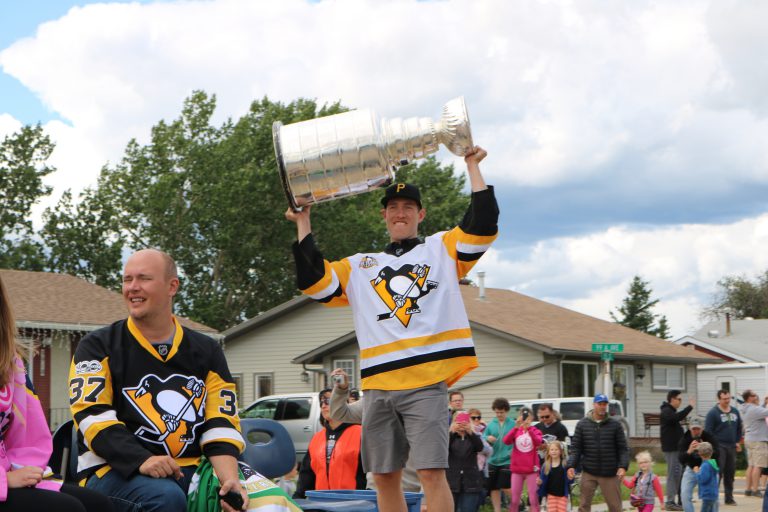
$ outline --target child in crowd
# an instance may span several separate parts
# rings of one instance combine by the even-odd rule
[[[568,507],[568,501],[570,493],[570,487],[574,479],[569,479],[564,465],[566,457],[565,445],[562,441],[554,440],[546,444],[545,460],[541,470],[537,484],[539,485],[538,494],[539,499],[546,497],[547,512],[566,512]]]
[[[716,462],[712,458],[713,449],[711,444],[707,442],[700,442],[696,448],[702,460],[701,466],[694,468],[699,487],[699,496],[702,501],[701,512],[714,512],[717,508],[718,492],[719,484],[718,480],[719,468]]]
[[[298,461],[294,466],[292,470],[288,473],[278,478],[275,482],[278,486],[286,492],[289,496],[293,496],[296,491],[298,478],[299,464]]]
[[[519,512],[520,499],[522,492],[523,481],[526,483],[532,512],[539,512],[539,503],[537,494],[536,483],[539,467],[539,459],[537,449],[542,442],[542,435],[540,431],[531,425],[533,415],[529,407],[522,408],[513,428],[504,436],[503,441],[506,445],[514,444],[511,455],[510,469],[511,473],[511,499],[510,512]]]
[[[654,475],[652,471],[653,461],[649,451],[641,451],[635,455],[639,470],[633,478],[629,479],[623,479],[623,484],[627,487],[634,490],[633,494],[638,495],[644,504],[638,508],[640,512],[652,512],[654,508],[655,498],[658,497],[661,505],[661,510],[665,510],[663,488],[658,476]]]

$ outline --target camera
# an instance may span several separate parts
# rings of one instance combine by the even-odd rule
[[[339,374],[335,374],[334,376],[333,374],[333,379],[334,383],[338,385],[342,385],[343,384],[345,380],[343,375]]]
[[[522,420],[524,421],[528,419],[529,415],[529,411],[526,409],[522,411]]]

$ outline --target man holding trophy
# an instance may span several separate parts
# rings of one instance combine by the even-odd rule
[[[310,218],[311,205],[305,204],[300,212],[293,206],[286,211],[286,218],[297,225],[298,240],[293,246],[298,285],[303,293],[328,306],[352,306],[356,333],[361,352],[361,387],[365,392],[363,416],[362,455],[364,470],[374,473],[379,511],[385,512],[406,512],[406,505],[401,487],[402,471],[408,458],[419,473],[428,510],[439,511],[454,510],[452,495],[444,473],[448,463],[448,433],[445,400],[447,388],[478,365],[469,324],[459,288],[459,280],[467,274],[497,236],[498,208],[492,187],[487,187],[478,166],[488,153],[472,143],[466,120],[466,137],[450,149],[459,147],[465,159],[472,192],[470,207],[458,227],[420,239],[417,228],[426,215],[419,189],[412,184],[394,183],[384,190],[381,210],[391,241],[383,252],[354,255],[333,263],[324,260],[313,239]],[[276,149],[280,160],[281,149],[276,138]]]

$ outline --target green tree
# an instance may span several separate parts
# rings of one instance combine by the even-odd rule
[[[750,280],[744,276],[727,276],[717,281],[717,289],[713,297],[711,306],[703,311],[705,317],[717,317],[726,311],[733,314],[734,318],[741,319],[749,317],[757,319],[763,319],[768,318],[768,270]]]
[[[228,120],[215,127],[211,120],[215,110],[215,97],[197,91],[185,101],[179,118],[169,123],[162,120],[152,128],[150,141],[145,145],[130,141],[120,162],[103,168],[97,188],[85,191],[78,206],[73,206],[69,196],[47,215],[46,237],[57,267],[102,283],[115,279],[115,259],[121,251],[155,246],[174,256],[182,272],[182,285],[177,301],[177,312],[222,330],[296,296],[295,272],[290,247],[295,238],[295,225],[283,218],[288,205],[277,173],[272,138],[272,123],[279,120],[286,124],[345,111],[339,103],[319,107],[313,100],[301,99],[285,104],[264,99],[253,102],[248,113],[236,121]],[[363,250],[381,248],[388,240],[380,214],[379,194],[365,194],[314,206],[313,229],[327,257],[336,259]],[[412,165],[400,171],[402,176],[412,176],[415,183],[435,187],[425,194],[425,203],[434,196],[436,208],[429,213],[425,231],[455,226],[469,201],[461,191],[464,178],[453,178],[453,168],[441,167],[433,159],[424,161],[417,172]],[[89,257],[104,249],[109,251],[101,261]],[[81,231],[87,234],[85,242],[76,236]]]
[[[653,313],[652,309],[657,305],[659,299],[651,299],[652,290],[648,282],[635,275],[628,289],[627,296],[623,299],[622,304],[617,310],[621,317],[617,317],[614,312],[610,312],[611,317],[615,322],[630,328],[665,339],[669,339],[669,328],[666,316]]]
[[[5,137],[0,144],[0,267],[33,270],[42,270],[44,265],[42,244],[34,238],[31,211],[33,205],[51,192],[51,187],[44,185],[42,179],[55,170],[47,161],[55,147],[39,125],[33,126],[24,126],[17,132]]]
[[[80,195],[78,204],[73,203],[71,191],[67,190],[54,208],[47,208],[43,216],[44,224],[40,233],[47,247],[47,267],[54,271],[79,276],[106,288],[118,289],[120,285],[121,257],[125,239],[116,216],[116,212],[100,193],[100,188],[93,189],[87,188]]]

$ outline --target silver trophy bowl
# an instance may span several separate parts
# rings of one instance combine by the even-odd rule
[[[463,156],[474,147],[465,103],[462,96],[445,103],[440,121],[424,117],[381,119],[371,109],[362,109],[286,125],[278,121],[273,124],[273,139],[281,182],[291,207],[296,211],[307,205],[338,199],[384,187],[393,182],[396,168],[437,152],[440,143],[457,156]]]

